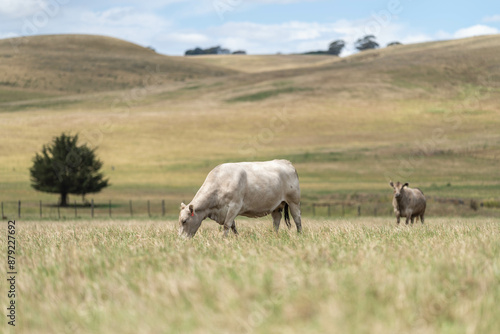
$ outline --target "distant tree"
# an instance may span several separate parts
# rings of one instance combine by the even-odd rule
[[[370,49],[374,49],[379,47],[379,45],[375,40],[375,36],[373,35],[368,35],[362,38],[361,38],[356,41],[355,46],[357,50],[362,51]]]
[[[198,55],[217,54],[229,54],[231,53],[229,49],[223,48],[220,46],[215,46],[206,49],[202,49],[198,47],[192,50],[187,50],[185,53],[186,56],[191,55]]]
[[[204,54],[204,52],[201,48],[197,47],[196,48],[191,50],[187,50],[185,53],[186,57],[188,55],[199,55]]]
[[[35,189],[43,192],[56,193],[60,195],[60,206],[68,206],[68,194],[76,194],[80,195],[84,198],[85,194],[98,192],[109,185],[109,180],[104,178],[99,171],[103,164],[95,155],[95,149],[90,149],[87,145],[77,146],[78,135],[72,136],[63,133],[58,137],[54,138],[51,144],[47,144],[43,146],[41,154],[37,153],[33,159],[33,165],[30,169],[31,182],[31,186]]]
[[[329,48],[327,53],[332,55],[336,55],[336,56],[340,55],[340,54],[342,50],[345,46],[345,41],[341,40],[336,40],[329,45]]]
[[[209,48],[205,50],[204,49],[204,54],[221,54],[221,52],[222,48],[220,46],[216,46],[214,47]]]
[[[242,50],[239,50],[232,52],[232,54],[237,55],[245,55],[247,54],[246,51]]]
[[[154,52],[156,52],[155,48],[154,48],[151,46],[147,46],[146,48]]]
[[[393,41],[395,42],[388,43],[387,46],[388,47],[397,45],[401,45],[403,44],[397,41]]]
[[[305,55],[327,55],[329,54],[328,51],[323,51],[319,50],[317,51],[313,51],[302,53]]]

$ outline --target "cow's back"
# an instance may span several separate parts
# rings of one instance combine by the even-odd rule
[[[209,175],[203,187],[217,188],[217,196],[220,203],[240,203],[243,207],[243,211],[267,214],[282,202],[291,196],[298,201],[300,201],[300,191],[297,173],[292,164],[286,160],[274,160],[266,162],[252,162],[228,163],[217,166]]]

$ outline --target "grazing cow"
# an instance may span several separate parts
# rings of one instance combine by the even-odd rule
[[[406,217],[406,224],[408,224],[411,218],[412,225],[415,217],[419,217],[423,225],[424,223],[424,217],[426,206],[426,200],[422,191],[417,188],[409,188],[407,183],[402,184],[398,181],[395,185],[391,180],[389,184],[393,188],[394,192],[393,202],[392,202],[398,225],[400,222],[400,217]]]
[[[288,160],[274,160],[266,162],[252,162],[228,163],[217,166],[209,174],[193,199],[187,206],[182,202],[179,218],[179,235],[193,237],[204,219],[209,218],[224,226],[224,236],[227,236],[230,228],[237,236],[237,232],[234,219],[239,215],[255,218],[271,214],[276,232],[278,231],[283,209],[286,223],[290,229],[289,208],[299,233],[301,232],[300,193],[298,175],[293,165]]]

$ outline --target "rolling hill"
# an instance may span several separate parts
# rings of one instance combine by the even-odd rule
[[[128,89],[146,84],[148,79],[156,84],[211,77],[222,77],[235,71],[201,64],[194,64],[180,57],[170,57],[158,54],[151,50],[125,41],[109,37],[86,35],[46,35],[0,40],[0,70],[3,74],[0,83],[0,89],[5,92],[1,95],[8,95],[5,91],[10,90],[19,97],[21,91],[29,91],[38,94],[52,94],[56,95],[72,93],[84,93]]]
[[[112,185],[95,199],[168,198],[173,209],[193,195],[210,169],[224,161],[257,160],[284,158],[291,159],[299,170],[304,202],[375,202],[390,208],[388,179],[405,180],[424,189],[431,198],[454,198],[499,201],[500,175],[497,168],[500,156],[500,36],[487,36],[458,40],[398,46],[364,52],[344,58],[299,55],[176,57],[165,56],[133,44],[107,37],[62,35],[30,37],[24,41],[0,40],[0,67],[4,75],[0,81],[0,116],[2,123],[0,154],[8,160],[0,166],[1,198],[52,199],[56,196],[37,193],[30,188],[27,170],[35,151],[63,131],[79,134],[84,141],[99,149]],[[431,214],[472,213],[466,205],[459,211],[436,204],[430,206]],[[151,73],[158,64],[160,71]]]

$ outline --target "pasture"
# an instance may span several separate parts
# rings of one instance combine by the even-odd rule
[[[131,200],[166,200],[169,213],[175,211],[182,200],[189,201],[212,168],[223,162],[251,161],[283,158],[291,161],[299,172],[303,202],[367,204],[389,203],[392,192],[387,183],[391,179],[422,188],[429,199],[462,200],[467,210],[457,206],[448,207],[440,202],[429,206],[429,215],[481,214],[485,216],[500,216],[500,210],[483,207],[476,213],[467,208],[469,201],[490,202],[492,207],[499,207],[500,174],[497,167],[500,156],[499,71],[500,37],[492,36],[403,46],[370,51],[344,58],[334,58],[297,55],[177,57],[164,56],[126,42],[103,36],[34,36],[19,42],[17,54],[7,41],[0,42],[0,51],[5,78],[0,84],[0,115],[2,122],[0,154],[8,159],[0,166],[1,186],[0,199],[4,201],[39,201],[55,204],[58,195],[35,192],[30,186],[28,169],[35,152],[62,132],[79,133],[81,141],[97,148],[112,186],[92,196],[98,204]],[[42,62],[37,62],[41,43],[50,46]],[[80,200],[77,195],[69,201]]]
[[[177,222],[160,220],[40,221],[18,222],[18,326],[12,330],[2,321],[2,333],[263,333],[277,332],[298,333],[311,332],[352,333],[496,333],[500,325],[500,309],[497,304],[500,297],[500,222],[496,219],[429,218],[426,225],[396,226],[393,218],[377,218],[317,220],[304,219],[302,236],[282,228],[278,236],[273,233],[271,219],[237,219],[240,236],[223,239],[219,225],[206,220],[193,240],[185,240],[177,238]],[[2,279],[0,289],[5,292],[7,282]]]
[[[0,82],[0,157],[0,197],[8,219],[17,217],[18,200],[22,200],[23,216],[17,221],[18,325],[14,330],[1,321],[1,333],[305,333],[496,333],[500,325],[500,197],[500,107],[500,39],[498,35],[378,49],[343,58],[301,55],[170,57],[124,41],[100,36],[30,36],[19,40],[0,40],[2,78]],[[210,170],[222,162],[269,160],[277,158],[289,159],[298,171],[302,196],[304,233],[300,235],[282,228],[276,237],[270,217],[257,220],[236,219],[240,236],[223,239],[220,227],[205,221],[193,240],[178,239],[176,217],[181,200],[189,203]],[[79,133],[81,141],[96,149],[112,186],[95,195],[96,217],[90,220],[89,208],[76,196],[69,197],[75,208],[56,209],[57,195],[37,192],[31,188],[28,170],[36,152],[62,132]],[[396,226],[392,211],[390,179],[423,189],[428,201],[426,225]],[[7,280],[0,280],[0,305],[6,305]],[[334,205],[330,219],[325,206],[312,207],[314,203]],[[160,205],[165,199],[167,216],[160,219]],[[43,219],[39,219],[39,202],[43,200]],[[129,212],[129,203],[134,200],[134,217]],[[2,231],[0,239],[4,245],[7,233]],[[154,212],[149,217],[149,199]],[[361,218],[355,208],[363,207]]]

